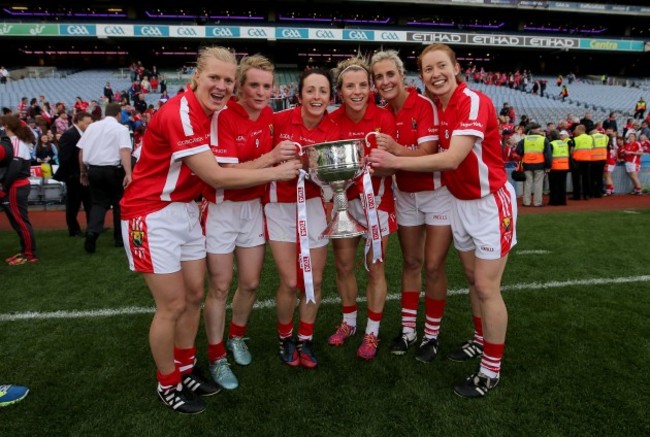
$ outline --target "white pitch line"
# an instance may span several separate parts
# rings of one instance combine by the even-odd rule
[[[552,251],[544,250],[516,250],[511,253],[514,255],[529,255],[546,254],[550,254],[551,252]]]
[[[82,311],[29,312],[0,314],[0,322],[10,322],[26,320],[72,319],[105,317],[125,315],[153,314],[154,307],[126,307],[118,308]],[[566,287],[620,284],[639,282],[650,282],[650,275],[610,278],[599,278],[576,280],[538,282],[506,285],[502,286],[502,291],[535,291]],[[269,299],[256,302],[254,309],[266,309],[275,307],[275,299]],[[448,295],[461,295],[468,294],[468,288],[461,288],[448,290]],[[322,299],[322,304],[326,305],[339,304],[338,297]],[[398,292],[387,295],[387,300],[397,300],[402,297]],[[359,302],[364,302],[366,297],[359,297]]]

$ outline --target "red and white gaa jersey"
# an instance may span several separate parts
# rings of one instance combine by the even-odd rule
[[[455,90],[448,104],[446,109],[442,110],[439,100],[437,104],[440,117],[440,151],[444,152],[449,149],[451,138],[455,136],[474,136],[474,144],[468,155],[455,170],[443,171],[443,181],[453,196],[459,199],[468,200],[481,198],[497,191],[506,183],[507,179],[501,148],[501,137],[499,131],[498,121],[494,105],[490,98],[482,93],[468,88],[465,83],[460,83]]]
[[[624,147],[625,152],[624,157],[625,162],[628,163],[640,164],[641,159],[641,155],[631,154],[631,153],[643,151],[643,149],[640,142],[636,141],[631,141],[633,142],[626,143]]]
[[[431,141],[438,141],[439,118],[437,109],[431,100],[419,94],[412,88],[406,88],[409,94],[401,109],[395,114],[389,104],[385,107],[394,114],[396,123],[396,134],[395,141],[399,144],[413,150],[417,150],[419,144]],[[424,172],[396,171],[396,184],[401,191],[409,193],[434,190],[442,186],[441,172],[423,173]]]
[[[253,160],[270,151],[273,143],[273,112],[270,107],[266,107],[255,121],[250,119],[245,109],[236,100],[231,100],[223,110],[213,117],[210,146],[219,164],[236,164]],[[262,198],[266,190],[266,183],[257,186],[241,189],[215,189],[207,184],[203,194],[206,199],[214,203],[218,203],[225,200],[234,201],[245,201]]]
[[[126,189],[120,204],[122,219],[128,219],[153,212],[161,209],[171,202],[190,202],[200,195],[204,187],[204,182],[183,163],[183,158],[209,150],[211,119],[201,107],[193,91],[188,87],[186,91],[170,99],[152,118],[142,140],[141,154],[132,176],[132,181]]]
[[[387,134],[394,138],[396,137],[396,131],[395,120],[391,112],[383,108],[378,107],[374,102],[374,98],[370,96],[367,109],[362,119],[358,123],[350,120],[345,111],[345,104],[342,105],[330,115],[339,126],[341,131],[341,139],[364,139],[369,132],[377,132]],[[392,188],[392,178],[389,176],[372,176],[374,194],[382,199],[378,208],[385,211],[394,211],[394,202]],[[368,156],[373,148],[377,148],[375,135],[370,135],[369,140],[370,144],[365,144],[364,155]],[[360,193],[356,185],[352,185],[347,191],[348,200],[357,199],[360,197]]]
[[[327,113],[316,128],[309,129],[304,126],[301,113],[301,106],[281,111],[273,114],[274,126],[273,146],[284,140],[297,142],[303,147],[322,142],[335,141],[340,139],[340,132],[338,127]],[[267,193],[264,202],[296,203],[297,196],[297,178],[290,181],[274,181],[269,184]],[[305,180],[306,199],[321,197],[321,188],[309,180]]]

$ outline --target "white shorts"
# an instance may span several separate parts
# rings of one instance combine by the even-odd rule
[[[510,183],[506,182],[504,186],[496,192],[482,198],[473,200],[462,200],[453,198],[452,202],[451,225],[455,247],[458,251],[465,252],[474,251],[476,258],[491,260],[499,259],[508,254],[511,249],[517,244],[516,235],[517,207],[515,190]]]
[[[394,212],[390,213],[377,208],[381,233],[383,237],[387,236],[397,230],[397,220]],[[360,199],[354,199],[348,201],[348,211],[352,217],[365,227],[368,228],[366,217]],[[375,202],[379,205],[381,202],[381,198],[377,198]],[[333,209],[331,214],[335,214],[335,209]],[[363,237],[366,238],[368,234],[364,234]]]
[[[615,171],[616,165],[617,164],[606,164],[604,170],[604,172],[608,173],[612,173]]]
[[[452,197],[445,185],[433,191],[425,191],[412,193],[395,190],[396,198],[396,206],[397,222],[399,226],[419,226],[424,224],[432,226],[450,226],[450,213]]]
[[[640,171],[640,167],[641,167],[639,163],[625,162],[625,168],[627,173],[638,172]]]
[[[143,273],[174,273],[181,270],[181,261],[192,261],[206,258],[205,239],[199,221],[199,208],[196,203],[174,202],[162,209],[143,216],[121,221],[122,234],[125,243],[125,249],[131,270]]]
[[[296,226],[297,212],[297,203],[269,203],[264,206],[264,210],[266,219],[266,227],[269,241],[288,242],[293,243],[297,243],[297,231]],[[321,235],[327,227],[325,211],[322,200],[319,196],[318,198],[306,199],[307,215],[307,224],[310,248],[318,248],[326,246],[329,240]]]
[[[264,225],[264,217],[260,199],[245,201],[226,201],[216,204],[209,201],[205,221],[206,247],[209,254],[228,254],[233,253],[236,247],[247,248],[259,246],[265,244]]]

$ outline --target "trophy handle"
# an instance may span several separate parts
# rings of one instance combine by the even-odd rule
[[[370,143],[369,138],[371,135],[378,135],[381,133],[376,131],[372,131],[368,133],[365,136],[366,147],[370,147]]]
[[[292,144],[294,144],[298,150],[298,156],[303,156],[304,154],[303,148],[301,144],[297,142],[292,142]]]

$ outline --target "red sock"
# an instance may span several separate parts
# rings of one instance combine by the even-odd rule
[[[298,338],[300,341],[311,340],[313,337],[314,327],[314,323],[309,323],[301,321],[300,321],[299,325],[298,334]]]
[[[156,377],[162,389],[166,389],[177,386],[181,381],[181,375],[176,367],[170,374],[163,375],[160,371],[157,371]]]
[[[416,326],[417,312],[420,294],[418,291],[402,291],[401,298],[401,320],[403,332],[411,332],[415,331]]]
[[[176,366],[182,376],[191,372],[195,362],[196,349],[193,345],[193,347],[186,349],[174,348],[174,359]]]
[[[293,332],[293,322],[291,321],[288,323],[284,324],[278,321],[277,326],[278,333],[280,338],[287,338],[292,336]]]
[[[491,378],[495,378],[499,376],[505,344],[495,344],[485,341],[484,344],[484,349],[481,360],[480,367],[481,372]]]
[[[481,317],[473,316],[474,332],[474,336],[473,341],[481,345],[485,344],[484,343],[483,334],[482,320]]]
[[[606,192],[609,194],[613,194],[614,192],[614,185],[612,184],[607,184],[606,187]]]
[[[226,353],[223,340],[216,344],[208,344],[208,358],[210,363],[213,363],[222,358],[226,356]]]
[[[424,333],[425,331],[425,337],[429,339],[438,337],[440,329],[441,321],[443,316],[446,300],[437,300],[426,297],[425,300],[425,306],[426,316]]]
[[[365,334],[372,334],[378,336],[379,329],[381,320],[384,313],[378,312],[374,312],[368,309],[368,320]]]
[[[247,325],[242,325],[244,326],[237,325],[231,321],[230,326],[230,331],[229,338],[238,337],[244,337],[247,329]]]

